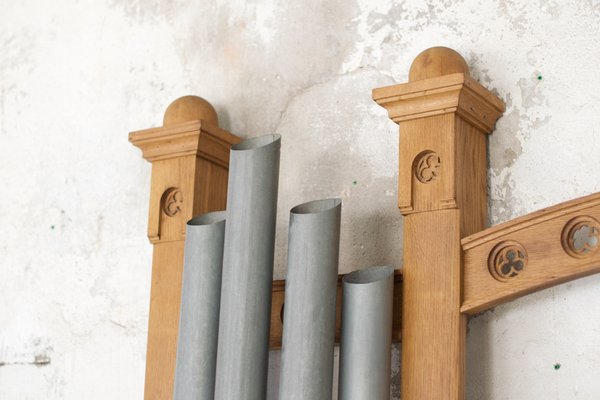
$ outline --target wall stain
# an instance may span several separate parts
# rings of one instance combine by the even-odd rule
[[[511,0],[503,0],[498,2],[497,15],[501,18],[505,19],[511,27],[511,30],[515,32],[517,37],[519,38],[526,34],[529,30],[530,22],[526,13],[526,4],[525,4]]]
[[[51,363],[51,359],[48,355],[44,354],[37,354],[34,359],[33,364],[38,366],[42,366],[47,365]]]
[[[491,189],[489,195],[489,217],[491,226],[507,221],[513,218],[517,215],[521,215],[525,214],[525,210],[520,201],[519,197],[514,194],[515,183],[509,168],[503,170],[497,175],[492,175]]]

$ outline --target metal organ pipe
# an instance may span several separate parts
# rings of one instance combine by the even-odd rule
[[[214,394],[221,285],[223,249],[225,226],[225,211],[204,214],[194,218],[187,223],[184,256],[184,264],[178,341],[173,400],[213,400]]]
[[[296,206],[290,212],[287,270],[284,309],[284,322],[279,400],[330,400],[332,395],[335,334],[335,319],[340,233],[341,199],[326,199],[313,201]]]
[[[342,330],[340,356],[339,387],[339,400],[360,400],[364,399],[383,400],[388,400],[390,395],[391,353],[391,345],[394,278],[394,271],[392,267],[383,266],[369,268],[353,272],[345,276],[343,280]]]
[[[266,399],[273,266],[280,149],[280,135],[266,135],[245,140],[232,146],[230,156],[227,204],[227,227],[225,233],[217,363],[215,400],[262,400]]]

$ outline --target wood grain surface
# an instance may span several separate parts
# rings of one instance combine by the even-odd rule
[[[598,242],[600,235],[600,192],[547,208],[504,223],[462,239],[462,246],[464,253],[464,294],[461,310],[466,313],[473,314],[544,288],[552,286],[587,275],[600,272],[600,254]],[[522,256],[515,252],[516,260],[505,259],[503,264],[509,272],[509,276],[505,279],[495,277],[491,269],[495,268],[494,259],[490,259],[494,250],[504,247],[516,249],[520,245],[525,252]],[[522,269],[516,270],[511,266],[522,258],[524,262]]]

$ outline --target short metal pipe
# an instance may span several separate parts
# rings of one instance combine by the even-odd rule
[[[184,264],[175,378],[173,400],[213,400],[214,395],[221,284],[223,251],[225,227],[225,211],[204,214],[194,218],[187,223],[184,256]]]
[[[339,400],[361,400],[365,399],[380,400],[388,400],[390,396],[391,354],[391,343],[393,308],[394,271],[392,267],[383,266],[364,269],[346,275],[343,280],[342,331],[340,355],[339,394]]]
[[[281,371],[279,395],[279,400],[331,400],[332,395],[335,335],[335,320],[339,251],[341,207],[341,199],[326,199],[309,202],[292,208],[290,216],[286,286],[285,292]]]
[[[227,228],[225,234],[218,352],[215,400],[265,400],[267,391],[267,382],[272,283],[280,149],[280,135],[267,135],[242,141],[231,148],[227,204]]]

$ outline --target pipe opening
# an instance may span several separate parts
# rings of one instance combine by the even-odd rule
[[[188,221],[186,225],[193,226],[210,225],[224,221],[226,218],[226,211],[216,211],[212,212],[206,213],[195,217]]]
[[[367,268],[352,272],[344,277],[343,280],[345,283],[354,284],[362,284],[371,283],[383,280],[394,274],[394,268],[387,266],[379,266]]]
[[[326,211],[332,209],[341,205],[342,200],[338,198],[331,199],[325,199],[310,201],[299,205],[292,208],[290,211],[293,214],[305,214],[318,213]]]
[[[262,147],[266,146],[275,142],[281,139],[281,135],[277,134],[269,134],[265,135],[246,139],[232,146],[231,149],[234,151],[239,151],[256,149]]]

